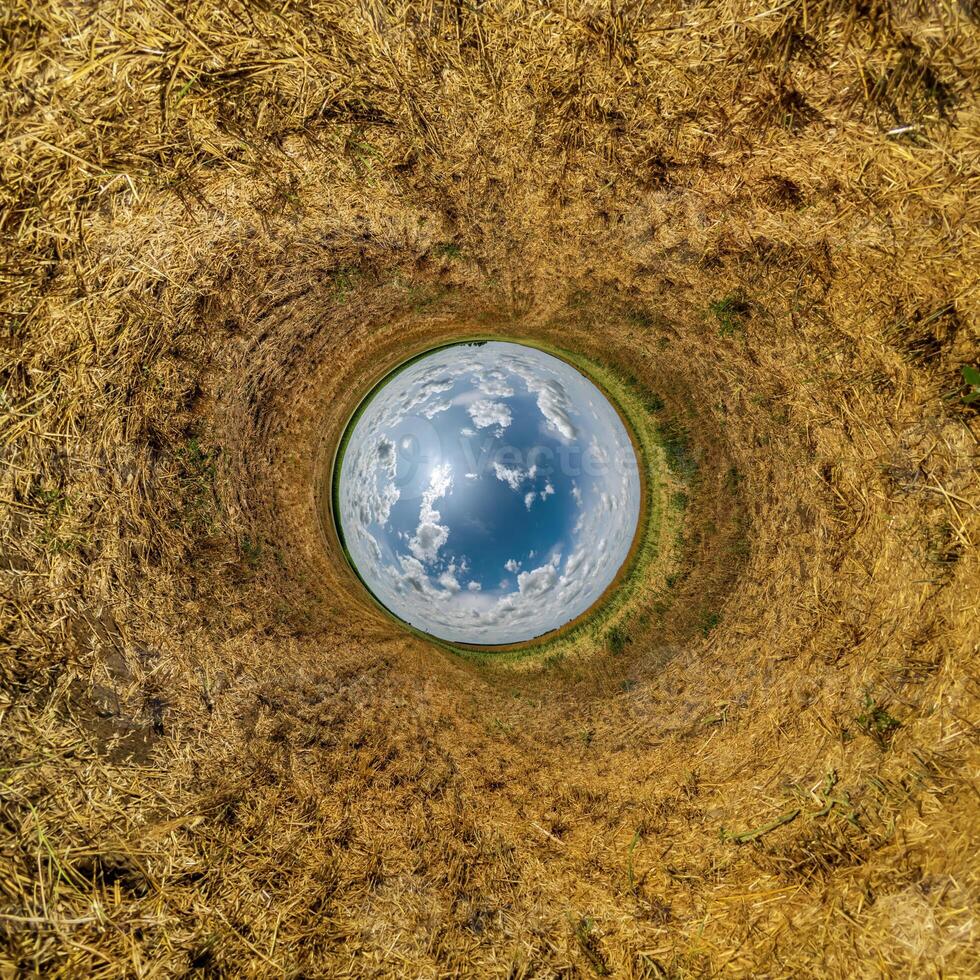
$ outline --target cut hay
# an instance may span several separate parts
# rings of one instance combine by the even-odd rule
[[[450,2],[9,2],[0,13],[0,449],[0,967],[6,975],[137,976],[974,976],[980,973],[977,668],[980,664],[980,417],[963,369],[980,362],[979,26],[974,4],[826,0],[598,3]],[[597,633],[590,655],[515,667],[464,661],[401,631],[373,607],[346,568],[319,512],[332,444],[370,379],[419,347],[492,327],[602,359],[646,401],[690,478],[677,563],[611,642]]]

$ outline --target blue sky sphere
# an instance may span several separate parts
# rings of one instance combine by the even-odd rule
[[[377,389],[354,424],[342,459],[337,499],[339,523],[351,560],[368,588],[385,607],[412,626],[444,640],[487,645],[523,642],[559,627],[586,611],[611,583],[630,550],[640,511],[640,476],[633,445],[618,413],[596,386],[567,362],[529,346],[497,341],[454,345],[429,353],[403,367]]]

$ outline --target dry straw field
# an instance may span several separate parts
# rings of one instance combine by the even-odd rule
[[[78,977],[974,977],[980,974],[980,689],[980,480],[978,476],[980,217],[980,10],[972,0],[360,0],[8,0],[0,10],[0,274],[3,316],[0,364],[0,974]],[[426,345],[481,331],[536,338],[600,362],[637,395],[687,482],[674,496],[679,518],[656,576],[642,568],[628,617],[582,637],[571,656],[459,657],[407,633],[377,611],[342,561],[323,509],[326,463],[356,399],[386,367]]]

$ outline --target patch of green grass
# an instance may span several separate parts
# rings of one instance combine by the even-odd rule
[[[362,140],[355,140],[349,137],[345,143],[345,149],[357,160],[362,164],[371,165],[375,159],[380,156],[380,150],[372,143]]]
[[[512,735],[515,727],[503,721],[498,717],[494,717],[490,724],[491,730],[500,732],[506,735]]]
[[[432,254],[437,257],[451,259],[457,259],[461,257],[462,253],[459,246],[450,242],[441,242],[433,246],[432,250]]]
[[[626,312],[625,319],[630,325],[646,329],[652,327],[656,322],[654,316],[645,310],[633,308]]]
[[[687,431],[677,422],[670,420],[661,425],[660,433],[667,464],[674,473],[686,480],[691,480],[696,470],[696,464],[690,449]]]
[[[658,413],[664,409],[665,404],[661,398],[653,392],[644,389],[641,398],[643,404],[646,410],[652,414]]]
[[[260,542],[254,541],[247,536],[243,538],[241,545],[241,550],[243,561],[248,567],[253,569],[258,566],[262,553],[262,546]]]
[[[418,283],[413,283],[408,286],[408,296],[409,302],[414,312],[420,312],[442,301],[452,291],[448,286],[440,284]]]
[[[217,503],[214,486],[216,474],[216,462],[220,454],[220,449],[204,449],[196,437],[190,439],[177,453],[180,468],[179,479],[182,493],[181,520],[186,529],[193,532],[207,531],[213,526]]]
[[[707,637],[711,631],[715,629],[720,622],[721,616],[716,612],[706,611],[701,614],[699,624],[699,628],[703,636]]]
[[[884,705],[878,702],[868,693],[865,697],[863,704],[863,713],[857,716],[856,723],[863,732],[874,740],[883,751],[888,748],[895,733],[901,726],[901,722],[891,714]]]
[[[620,655],[631,641],[631,637],[625,627],[620,624],[611,627],[606,631],[605,638],[606,646],[613,655]]]
[[[960,368],[964,383],[961,391],[960,398],[964,404],[972,404],[980,402],[980,370],[973,366],[969,365],[964,365]]]
[[[747,558],[751,551],[751,547],[747,535],[743,532],[730,543],[729,550],[734,557],[741,559]]]
[[[722,725],[727,724],[728,720],[728,713],[731,705],[726,703],[719,706],[719,712],[712,716],[705,718],[703,722],[703,726]]]
[[[720,337],[728,337],[743,329],[746,317],[750,311],[749,305],[740,294],[734,293],[710,303],[708,309],[719,324],[718,333]]]
[[[65,554],[73,552],[90,542],[90,537],[86,530],[88,526],[87,522],[79,522],[74,515],[74,502],[61,488],[49,489],[35,484],[25,493],[29,504],[44,515],[45,524],[39,535],[38,539],[45,551],[51,554]]]
[[[58,530],[45,529],[38,538],[40,542],[46,551],[53,555],[73,553],[87,542],[87,538],[77,533],[69,531],[64,533]]]
[[[218,450],[209,450],[202,447],[197,437],[190,439],[185,446],[178,450],[178,455],[182,462],[186,477],[192,480],[204,478],[213,479],[215,474],[215,461],[218,454]]]
[[[595,934],[595,923],[591,917],[584,916],[575,924],[574,933],[576,939],[594,973],[599,976],[610,976],[611,972],[608,962],[598,942],[598,938]]]
[[[652,414],[656,414],[664,409],[665,404],[661,397],[641,384],[636,377],[631,374],[622,379],[632,395],[638,398],[645,409]]]
[[[360,276],[360,272],[355,266],[343,265],[334,270],[330,276],[330,286],[336,302],[341,305],[345,304],[349,295],[354,289]]]
[[[35,486],[27,497],[34,505],[40,505],[41,509],[45,510],[49,516],[57,517],[63,514],[67,508],[68,501],[64,492],[59,489],[45,489]]]

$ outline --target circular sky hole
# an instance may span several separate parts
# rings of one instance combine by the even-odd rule
[[[634,444],[620,414],[599,388],[568,362],[537,348],[511,342],[483,341],[455,344],[415,357],[388,375],[363,402],[345,432],[334,470],[334,510],[342,544],[352,567],[376,599],[393,614],[416,629],[446,641],[479,645],[520,644],[561,628],[588,611],[610,586],[630,552],[640,516],[642,485]]]

